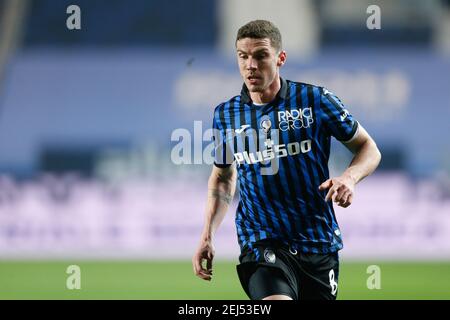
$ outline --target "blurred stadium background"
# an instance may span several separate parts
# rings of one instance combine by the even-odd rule
[[[197,245],[202,225],[210,164],[196,158],[208,144],[208,137],[201,138],[211,124],[213,108],[226,98],[239,93],[241,83],[232,48],[238,26],[258,17],[271,20],[280,27],[289,59],[281,74],[286,78],[325,86],[339,96],[377,141],[384,158],[376,174],[358,185],[354,204],[346,210],[336,209],[346,247],[341,252],[340,299],[450,299],[450,154],[449,141],[450,95],[450,1],[286,0],[191,0],[153,1],[137,0],[4,0],[0,2],[0,299],[246,299],[235,273],[238,251],[233,222],[234,204],[216,238],[215,279],[209,284],[194,277],[189,260]],[[336,175],[350,162],[350,154],[336,142],[329,165]],[[73,3],[81,8],[81,30],[66,29],[66,8]],[[367,7],[373,3],[381,7],[381,30],[367,30]],[[81,290],[66,289],[67,266],[78,265],[81,269]],[[369,265],[379,265],[381,272],[381,290],[369,290],[366,285]],[[175,132],[191,134],[189,151],[182,154],[185,163],[172,161],[182,140]]]

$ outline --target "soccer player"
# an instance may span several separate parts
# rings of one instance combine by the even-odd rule
[[[250,299],[284,300],[295,299],[336,299],[339,270],[338,252],[343,246],[341,235],[333,209],[333,202],[342,207],[348,207],[353,201],[355,185],[374,171],[380,162],[381,156],[376,144],[361,124],[357,122],[335,95],[323,87],[287,80],[280,77],[280,69],[286,62],[287,54],[282,48],[281,34],[275,25],[266,20],[258,20],[247,23],[239,29],[236,40],[237,60],[244,82],[241,94],[215,107],[213,123],[215,147],[215,161],[208,183],[208,196],[205,221],[198,249],[192,258],[194,273],[201,278],[210,281],[212,277],[212,263],[214,256],[213,238],[233,198],[238,180],[240,191],[240,199],[235,218],[239,246],[241,250],[237,272],[243,288]],[[344,144],[354,155],[350,164],[340,177],[329,178],[328,162],[330,150],[330,140],[332,136]]]

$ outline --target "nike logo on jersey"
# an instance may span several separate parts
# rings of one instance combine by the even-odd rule
[[[242,133],[246,129],[250,127],[250,125],[243,125],[238,129],[236,129],[236,133],[238,134]]]

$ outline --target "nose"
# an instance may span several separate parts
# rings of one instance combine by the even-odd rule
[[[248,57],[247,62],[247,70],[256,70],[257,68],[257,61],[251,57]]]

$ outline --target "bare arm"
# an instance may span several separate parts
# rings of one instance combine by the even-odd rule
[[[208,195],[205,218],[204,227],[201,235],[199,247],[194,255],[192,260],[194,272],[196,275],[205,280],[211,280],[212,272],[212,261],[214,257],[214,248],[212,243],[215,232],[223,220],[234,195],[236,187],[236,169],[234,165],[224,168],[219,168],[214,166],[208,182]],[[201,264],[206,260],[206,268]]]
[[[359,125],[360,126],[356,137],[351,142],[343,144],[354,154],[354,156],[349,166],[340,177],[332,178],[327,180],[319,186],[319,190],[324,190],[329,189],[325,199],[327,201],[332,200],[342,207],[348,207],[353,201],[354,186],[364,178],[372,173],[377,167],[381,159],[381,154],[374,141],[363,127]]]

